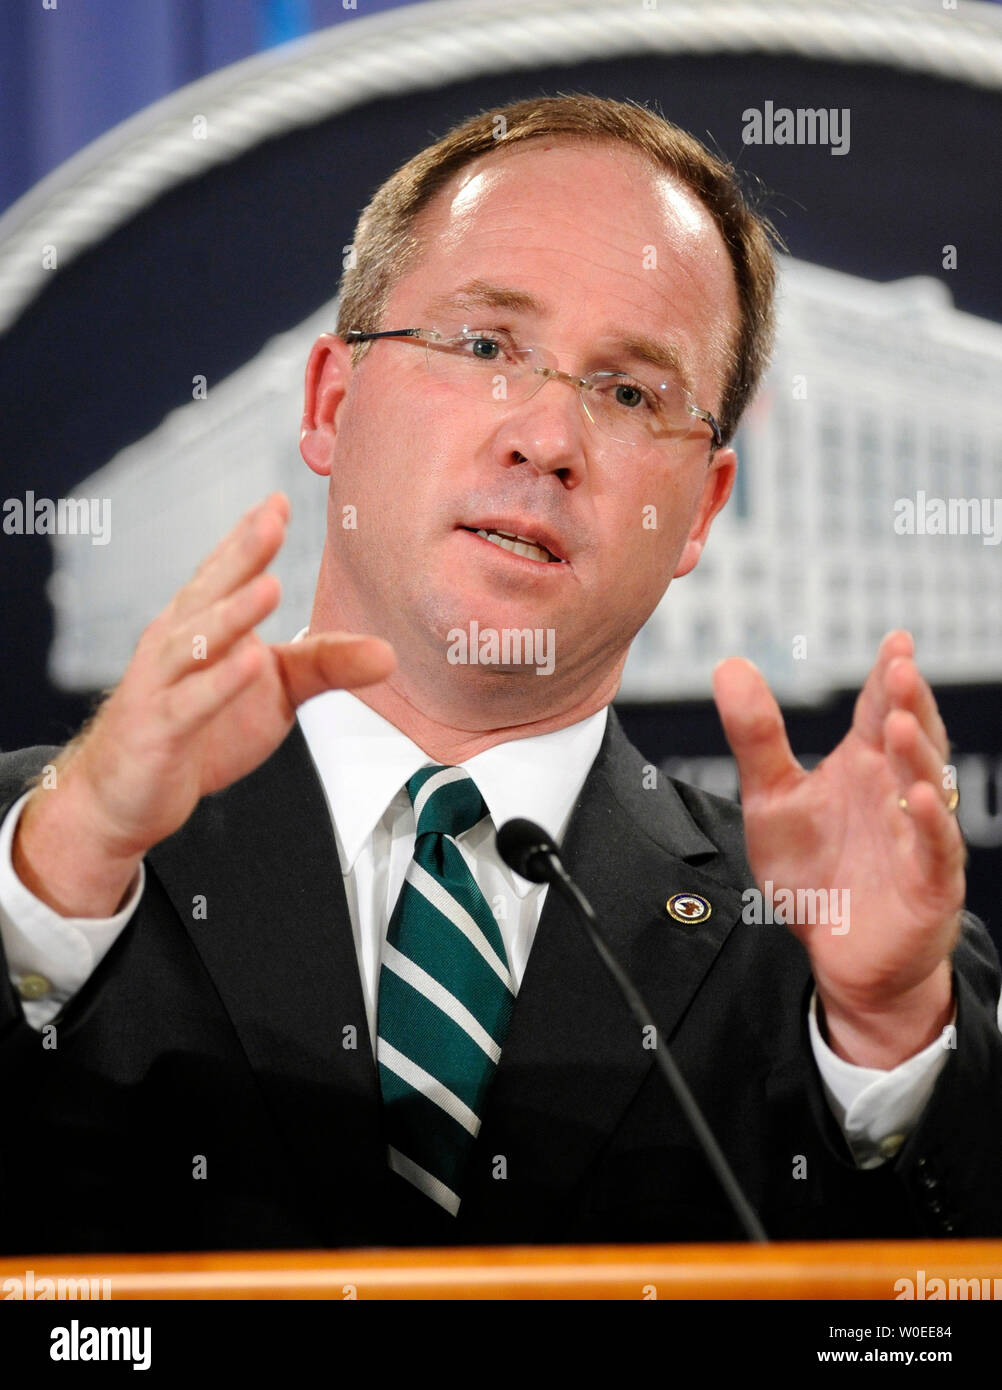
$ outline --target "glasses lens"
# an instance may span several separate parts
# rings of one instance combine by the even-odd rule
[[[599,430],[616,440],[630,444],[658,442],[668,444],[680,442],[698,432],[701,422],[690,412],[688,397],[680,385],[671,379],[661,380],[611,372],[592,374],[592,388],[583,392],[584,406]]]
[[[538,349],[518,347],[502,333],[495,330],[478,330],[464,329],[443,334],[440,340],[426,342],[428,369],[435,378],[474,398],[501,401],[524,399],[542,384],[544,379],[536,374],[535,368],[546,363]]]
[[[539,391],[548,378],[540,369],[554,369],[556,360],[543,349],[519,346],[501,329],[444,328],[435,340],[425,340],[427,363],[431,376],[461,393],[479,400],[500,402],[523,401]],[[687,439],[706,428],[692,412],[687,394],[674,378],[663,379],[651,374],[634,375],[612,371],[599,371],[587,378],[590,385],[580,390],[584,410],[599,432],[626,445],[674,444]]]

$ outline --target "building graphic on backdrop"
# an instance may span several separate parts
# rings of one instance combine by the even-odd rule
[[[635,700],[706,699],[713,665],[734,652],[756,661],[783,702],[810,702],[862,682],[883,633],[903,625],[915,632],[925,673],[935,684],[1002,680],[1002,605],[997,601],[1002,560],[1002,326],[954,310],[947,287],[934,279],[912,279],[883,284],[783,258],[777,350],[768,380],[740,428],[738,481],[695,572],[674,584],[635,642],[624,675],[622,697]],[[260,630],[267,640],[286,640],[307,622],[326,522],[326,482],[304,467],[297,450],[304,363],[314,337],[337,321],[333,303],[271,343],[251,362],[166,419],[154,433],[124,450],[76,489],[76,496],[111,499],[111,543],[94,548],[84,536],[56,536],[50,595],[56,616],[50,667],[54,681],[68,689],[96,689],[115,683],[140,632],[245,508],[275,488],[287,491],[294,511],[288,540],[273,567],[283,583],[283,604]]]

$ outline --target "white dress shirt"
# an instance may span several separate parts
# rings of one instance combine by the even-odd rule
[[[433,762],[414,742],[347,691],[325,692],[301,706],[297,716],[323,788],[332,820],[374,1049],[380,960],[387,926],[413,852],[416,823],[404,783],[420,768]],[[458,846],[498,919],[516,988],[521,982],[547,890],[514,874],[497,855],[493,832],[510,818],[523,815],[543,825],[560,845],[579,794],[601,744],[608,714],[605,710],[554,733],[503,742],[463,762],[486,802],[490,816],[458,838]],[[15,988],[29,975],[40,976],[51,986],[42,998],[21,997],[26,1021],[37,1030],[52,1021],[97,966],[136,910],[146,881],[142,865],[129,901],[109,919],[64,918],[33,895],[14,873],[11,852],[14,830],[27,794],[12,807],[0,828],[0,932]],[[939,1040],[889,1072],[851,1065],[835,1055],[824,1041],[816,1020],[816,999],[812,998],[809,1017],[810,1041],[828,1100],[860,1167],[874,1167],[895,1154],[926,1103],[949,1053]]]

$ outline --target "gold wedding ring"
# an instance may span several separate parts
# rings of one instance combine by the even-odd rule
[[[953,788],[950,793],[946,805],[946,810],[951,814],[955,814],[958,807],[960,798],[959,789]],[[909,810],[907,799],[899,796],[898,803],[899,808],[906,812]]]

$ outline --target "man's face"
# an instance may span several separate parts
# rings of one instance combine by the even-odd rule
[[[726,499],[733,478],[734,454],[724,449],[711,458],[707,431],[676,445],[624,445],[595,430],[571,385],[550,379],[527,401],[474,399],[427,371],[425,349],[401,339],[374,342],[353,372],[341,340],[325,339],[314,350],[303,450],[312,467],[331,474],[327,551],[318,598],[329,624],[379,634],[395,644],[402,671],[450,681],[458,672],[445,659],[455,629],[553,629],[554,677],[482,669],[458,674],[481,681],[489,702],[500,682],[518,682],[525,698],[566,700],[553,687],[583,689],[620,670],[630,642],[673,578],[694,566],[712,517]],[[418,222],[423,252],[391,292],[381,328],[505,329],[520,343],[548,348],[562,370],[582,376],[597,370],[637,371],[640,364],[625,345],[642,337],[674,349],[689,376],[695,403],[717,414],[738,312],[730,260],[711,216],[687,190],[623,147],[539,140],[470,164],[443,190]],[[492,529],[536,539],[561,559],[547,563],[517,554],[475,534]]]

